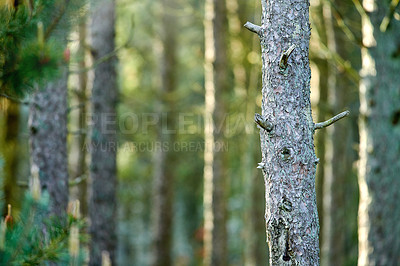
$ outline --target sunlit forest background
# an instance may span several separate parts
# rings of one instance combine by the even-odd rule
[[[3,217],[7,217],[0,230],[0,264],[27,262],[35,265],[54,260],[63,265],[98,265],[101,259],[104,265],[192,265],[202,265],[209,252],[204,246],[207,218],[204,202],[211,196],[204,184],[209,168],[205,167],[208,158],[206,93],[208,65],[207,28],[213,20],[206,8],[213,1],[181,0],[130,0],[81,2],[33,0],[29,1],[1,1],[0,64],[1,68],[0,113],[1,206]],[[350,116],[314,134],[315,148],[319,163],[317,167],[316,188],[320,230],[321,265],[357,265],[359,248],[358,239],[359,184],[358,179],[359,156],[360,82],[362,78],[362,17],[365,12],[359,1],[310,0],[311,39],[310,43],[311,95],[313,122],[323,121],[344,110],[350,110]],[[216,87],[215,108],[220,108],[218,128],[222,131],[210,149],[217,149],[219,163],[213,168],[224,180],[213,185],[222,187],[222,199],[217,211],[225,214],[218,225],[219,230],[227,232],[218,245],[227,265],[266,265],[268,260],[264,215],[265,201],[263,173],[257,166],[261,159],[259,129],[254,122],[254,113],[261,113],[261,85],[262,66],[259,37],[242,26],[248,21],[261,25],[261,0],[214,0],[224,7],[217,12],[222,22],[214,36],[223,38],[215,66],[222,80],[223,88]],[[398,1],[386,1],[387,30],[400,23]],[[65,166],[56,165],[50,172],[65,181],[47,180],[41,173],[54,159]],[[49,212],[60,218],[67,207],[68,223],[46,220]],[[110,142],[100,142],[95,147],[92,140],[99,138],[96,129]],[[399,115],[391,118],[391,125],[398,128]],[[400,142],[397,132],[392,141],[394,147],[398,147]],[[392,57],[399,70],[399,50]],[[65,182],[55,190],[51,190],[52,182]],[[98,256],[92,261],[90,249]],[[399,204],[399,193],[392,198]],[[48,132],[39,132],[49,124]],[[65,129],[61,126],[65,114]]]

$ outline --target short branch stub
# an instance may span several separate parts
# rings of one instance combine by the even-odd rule
[[[272,123],[269,122],[266,118],[261,115],[257,113],[255,115],[255,123],[257,123],[260,127],[269,132],[272,131],[273,127]]]

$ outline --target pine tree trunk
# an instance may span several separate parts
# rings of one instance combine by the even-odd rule
[[[324,227],[322,231],[322,242],[321,261],[323,265],[344,265],[352,248],[357,243],[347,244],[352,242],[351,237],[355,234],[353,226],[356,222],[354,199],[353,195],[357,195],[357,187],[355,175],[353,171],[353,162],[357,159],[357,155],[353,148],[354,144],[357,143],[357,135],[356,116],[350,116],[349,118],[333,125],[327,129],[324,188],[323,192],[324,202],[323,219],[324,217]],[[339,22],[334,18],[338,16],[337,9],[347,17],[357,17],[355,8],[351,9],[342,1],[332,1],[335,8],[331,7],[332,3],[324,3],[324,15],[328,38],[328,49],[333,53],[345,59],[354,66],[359,58],[359,47],[351,44],[349,39],[338,24]],[[328,95],[330,109],[333,113],[337,113],[346,108],[351,110],[353,114],[357,114],[356,103],[358,99],[356,91],[356,83],[352,82],[344,69],[330,63],[328,77]]]
[[[20,112],[20,108],[19,104],[14,102],[3,99],[8,103],[4,105],[7,106],[5,118],[5,131],[3,151],[3,155],[5,160],[4,171],[4,181],[3,188],[4,192],[5,208],[7,207],[7,203],[13,205],[13,209],[19,209],[15,207],[20,206],[20,199],[18,199],[18,188],[17,184],[18,176],[17,177],[19,144],[18,138],[19,134]],[[3,213],[7,213],[6,211]]]
[[[256,27],[252,29],[260,35],[263,61],[262,116],[255,119],[263,126],[260,133],[261,141],[262,161],[260,165],[263,171],[266,190],[266,225],[271,265],[319,265],[319,244],[318,239],[319,227],[316,202],[315,183],[316,165],[318,161],[315,155],[313,138],[314,126],[311,115],[310,92],[309,43],[310,36],[309,13],[309,1],[305,0],[293,1],[262,1],[263,9],[262,24],[261,28]],[[291,54],[287,53],[290,47],[294,48]]]
[[[86,21],[84,18],[78,26],[79,44],[77,53],[79,70],[83,70],[78,75],[78,79],[77,90],[75,91],[77,109],[72,111],[77,113],[77,117],[74,121],[74,128],[77,128],[78,134],[73,137],[72,148],[70,154],[74,154],[76,156],[71,157],[71,161],[72,165],[71,170],[73,176],[72,181],[80,181],[77,185],[71,187],[70,192],[71,199],[79,199],[80,203],[80,210],[84,218],[87,217],[88,211],[88,200],[87,196],[88,192],[87,181],[87,163],[86,159],[88,150],[85,147],[87,139],[87,126],[86,122],[87,114],[87,81],[88,75],[85,70],[86,66],[86,61],[85,57],[86,53]]]
[[[324,221],[323,212],[323,188],[325,172],[325,151],[326,133],[325,129],[315,133],[316,154],[320,161],[316,173],[316,182],[317,204],[320,226],[320,232],[324,231],[323,219]],[[328,62],[326,58],[322,58],[317,55],[311,59],[315,63],[318,68],[318,81],[319,97],[317,107],[317,121],[324,121],[327,119],[328,105],[328,81],[329,79]],[[316,29],[316,34],[311,34],[311,42],[315,42],[317,48],[315,52],[317,53],[321,49],[321,45],[327,46],[327,37],[326,24],[324,20],[323,9],[323,0],[313,2],[315,3],[310,8],[310,13],[314,25],[312,27]],[[320,238],[320,249],[323,242],[323,236],[321,233]],[[323,254],[321,250],[321,258]],[[310,51],[311,54],[314,51]]]
[[[86,216],[88,212],[87,185],[87,179],[84,179],[87,174],[87,164],[86,159],[87,155],[87,151],[84,147],[87,140],[87,127],[86,123],[87,109],[86,105],[87,99],[87,80],[88,76],[86,71],[83,72],[79,73],[78,80],[78,90],[77,94],[79,110],[78,125],[79,131],[80,133],[78,137],[78,144],[79,152],[78,150],[76,173],[76,178],[83,178],[83,180],[79,183],[78,188],[78,199],[80,200],[81,212],[83,216]],[[80,24],[78,29],[79,33],[79,46],[78,50],[79,62],[79,69],[86,69],[85,49],[86,50],[85,46],[87,40],[86,35],[86,20],[83,20]]]
[[[116,107],[118,95],[116,71],[116,67],[117,61],[114,55],[106,61],[101,63],[95,68],[91,102],[92,102],[92,107],[91,158],[91,162],[90,175],[92,184],[89,211],[91,224],[90,229],[91,240],[90,245],[90,258],[89,265],[101,265],[102,252],[104,251],[109,253],[113,266],[115,262],[116,238],[116,185],[117,181],[116,170],[116,154],[117,150],[116,129]],[[115,2],[111,0],[92,1],[91,14],[92,21],[91,25],[92,53],[94,62],[115,51]]]
[[[265,225],[262,218],[264,211],[264,205],[263,201],[264,197],[264,188],[258,184],[262,175],[257,168],[250,172],[249,170],[256,164],[258,159],[260,156],[260,151],[256,149],[257,138],[260,138],[255,134],[245,134],[246,139],[243,143],[243,156],[242,169],[244,197],[244,219],[245,227],[244,231],[245,235],[244,246],[244,265],[248,266],[257,265],[263,265],[268,257],[268,253],[265,252],[264,244],[265,242]],[[247,93],[246,121],[250,122],[252,127],[255,125],[252,121],[256,106],[254,100],[258,92],[257,88],[261,74],[258,64],[253,64],[249,72],[249,79]],[[255,45],[259,45],[257,38],[253,42],[252,48],[256,49]]]
[[[42,192],[47,191],[50,197],[50,215],[56,215],[62,219],[66,218],[66,213],[69,195],[68,180],[67,137],[67,70],[63,68],[61,77],[57,80],[50,82],[45,88],[41,89],[34,94],[31,101],[29,123],[32,173],[35,165],[38,168]]]
[[[391,22],[385,32],[380,30],[381,23],[389,12],[389,1],[378,1],[364,0],[363,5],[366,12],[362,18],[363,43],[365,47],[362,48],[362,79],[360,85],[360,118],[359,122],[360,138],[359,185],[360,193],[359,216],[359,252],[358,265],[400,265],[400,204],[400,180],[399,176],[400,170],[400,93],[399,89],[400,57],[400,48],[399,44],[400,34],[400,23],[393,18],[390,18]]]
[[[205,226],[204,244],[205,248],[204,261],[205,265],[227,265],[227,244],[226,221],[227,217],[226,204],[226,173],[224,165],[224,151],[218,148],[216,144],[222,145],[224,140],[224,125],[223,125],[225,114],[224,93],[227,89],[227,74],[226,35],[227,31],[226,24],[226,5],[224,0],[206,0],[205,7],[205,18],[204,22],[205,30],[205,146],[204,159],[205,163],[204,168],[204,214]]]
[[[176,169],[175,158],[174,142],[176,138],[175,127],[176,113],[175,108],[176,102],[173,94],[176,89],[176,47],[177,49],[176,37],[177,21],[173,14],[167,11],[171,9],[171,1],[163,0],[162,5],[163,12],[162,19],[161,41],[162,45],[161,76],[161,86],[160,97],[161,101],[159,104],[160,116],[163,120],[166,116],[166,124],[161,122],[158,131],[158,140],[162,145],[162,149],[156,152],[155,164],[154,187],[154,196],[153,219],[154,223],[153,258],[152,265],[166,266],[173,265],[172,252],[173,218],[174,214],[173,207],[173,194],[174,172]]]

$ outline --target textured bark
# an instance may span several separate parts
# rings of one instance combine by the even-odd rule
[[[400,92],[399,87],[400,59],[399,55],[400,23],[392,18],[391,25],[385,32],[381,32],[379,27],[384,17],[389,12],[389,1],[379,1],[363,0],[363,6],[367,13],[362,18],[363,43],[365,47],[362,48],[362,79],[360,85],[360,118],[359,122],[360,134],[359,186],[360,192],[359,219],[359,252],[358,265],[400,265],[400,204],[400,181],[399,177],[400,169],[400,111]]]
[[[262,1],[263,8],[262,25],[259,33],[261,41],[263,66],[262,114],[273,126],[272,131],[268,132],[262,128],[260,133],[261,139],[262,163],[266,192],[266,225],[271,265],[319,265],[319,250],[318,235],[319,231],[315,187],[315,176],[317,160],[314,150],[313,136],[314,126],[311,115],[310,92],[309,43],[310,36],[309,13],[309,1],[305,0],[295,1]],[[294,44],[295,48],[287,60],[287,68],[283,70],[285,63],[280,64],[281,54],[290,48]]]
[[[116,134],[116,106],[118,95],[116,71],[116,66],[117,62],[116,57],[112,57],[108,60],[98,65],[94,72],[94,78],[92,92],[92,115],[93,119],[92,123],[91,142],[91,162],[90,175],[92,184],[89,211],[91,224],[90,229],[91,240],[90,245],[90,258],[89,265],[101,265],[101,255],[102,251],[107,251],[110,255],[112,264],[115,264],[116,237],[116,183],[117,179],[116,172],[116,153],[117,149]],[[92,1],[91,26],[92,52],[93,60],[95,61],[109,54],[115,50],[114,38],[115,36],[115,2],[111,0]]]
[[[353,199],[357,192],[357,187],[355,175],[353,171],[353,163],[357,159],[357,155],[353,148],[354,144],[357,143],[357,129],[356,116],[353,115],[346,119],[327,128],[324,188],[323,193],[323,221],[321,261],[322,265],[344,265],[350,252],[354,251],[355,242],[350,241],[355,232],[356,210],[356,203]],[[336,8],[334,13],[330,3],[324,3],[324,15],[328,42],[327,46],[330,51],[345,59],[354,66],[359,58],[359,47],[351,44],[337,22],[338,10],[347,17],[357,17],[355,7],[349,8],[344,1],[337,0],[332,2]],[[327,77],[328,83],[329,104],[332,115],[346,109],[350,109],[352,114],[357,114],[357,105],[358,97],[355,89],[357,85],[350,80],[342,68],[330,63]]]
[[[42,192],[47,191],[50,197],[50,204],[49,215],[56,215],[62,219],[66,217],[66,213],[69,193],[68,188],[68,171],[67,148],[66,140],[67,130],[67,72],[64,67],[62,76],[59,79],[49,83],[45,88],[41,89],[33,95],[31,101],[29,122],[31,157],[31,165],[38,167]]]
[[[224,140],[223,124],[225,115],[224,97],[224,93],[227,89],[227,82],[226,27],[226,9],[224,0],[206,0],[205,7],[205,18],[204,22],[205,30],[205,146],[204,159],[205,163],[204,168],[204,212],[205,228],[204,243],[205,247],[204,262],[205,265],[226,265],[227,261],[226,206],[226,173],[224,165],[224,151],[216,149],[216,143],[222,143]]]
[[[153,223],[154,221],[153,260],[152,265],[166,266],[173,265],[172,254],[173,217],[174,213],[173,208],[173,196],[174,170],[176,170],[175,158],[174,141],[176,139],[175,126],[176,115],[175,108],[176,103],[174,99],[173,93],[176,89],[176,50],[177,46],[176,41],[176,19],[172,13],[165,11],[171,9],[171,1],[163,0],[162,3],[163,12],[162,17],[161,41],[162,45],[161,74],[161,87],[160,96],[161,102],[159,103],[160,117],[166,117],[166,125],[162,122],[158,129],[158,141],[169,148],[157,150],[155,161],[154,190]]]

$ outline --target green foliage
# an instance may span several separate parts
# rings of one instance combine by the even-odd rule
[[[36,85],[40,86],[51,78],[56,77],[60,66],[67,63],[68,58],[64,58],[63,52],[66,48],[65,34],[69,24],[84,13],[84,1],[76,1],[35,0],[37,1],[26,1],[32,3],[32,7],[25,3],[16,7],[0,6],[0,92],[3,93],[18,96],[22,96],[33,89]],[[41,23],[43,27],[38,27]]]
[[[70,230],[73,226],[82,229],[84,225],[83,221],[76,219],[71,216],[68,217],[68,223],[66,224],[55,218],[48,219],[47,216],[49,201],[48,197],[45,193],[40,199],[36,200],[31,193],[26,193],[21,213],[19,217],[12,222],[2,222],[0,229],[0,265],[42,265],[47,262],[55,262],[63,264],[67,264],[72,259],[69,253]],[[83,262],[84,255],[81,250],[78,258],[73,258],[78,265]],[[79,236],[81,241],[86,241],[85,236]]]

